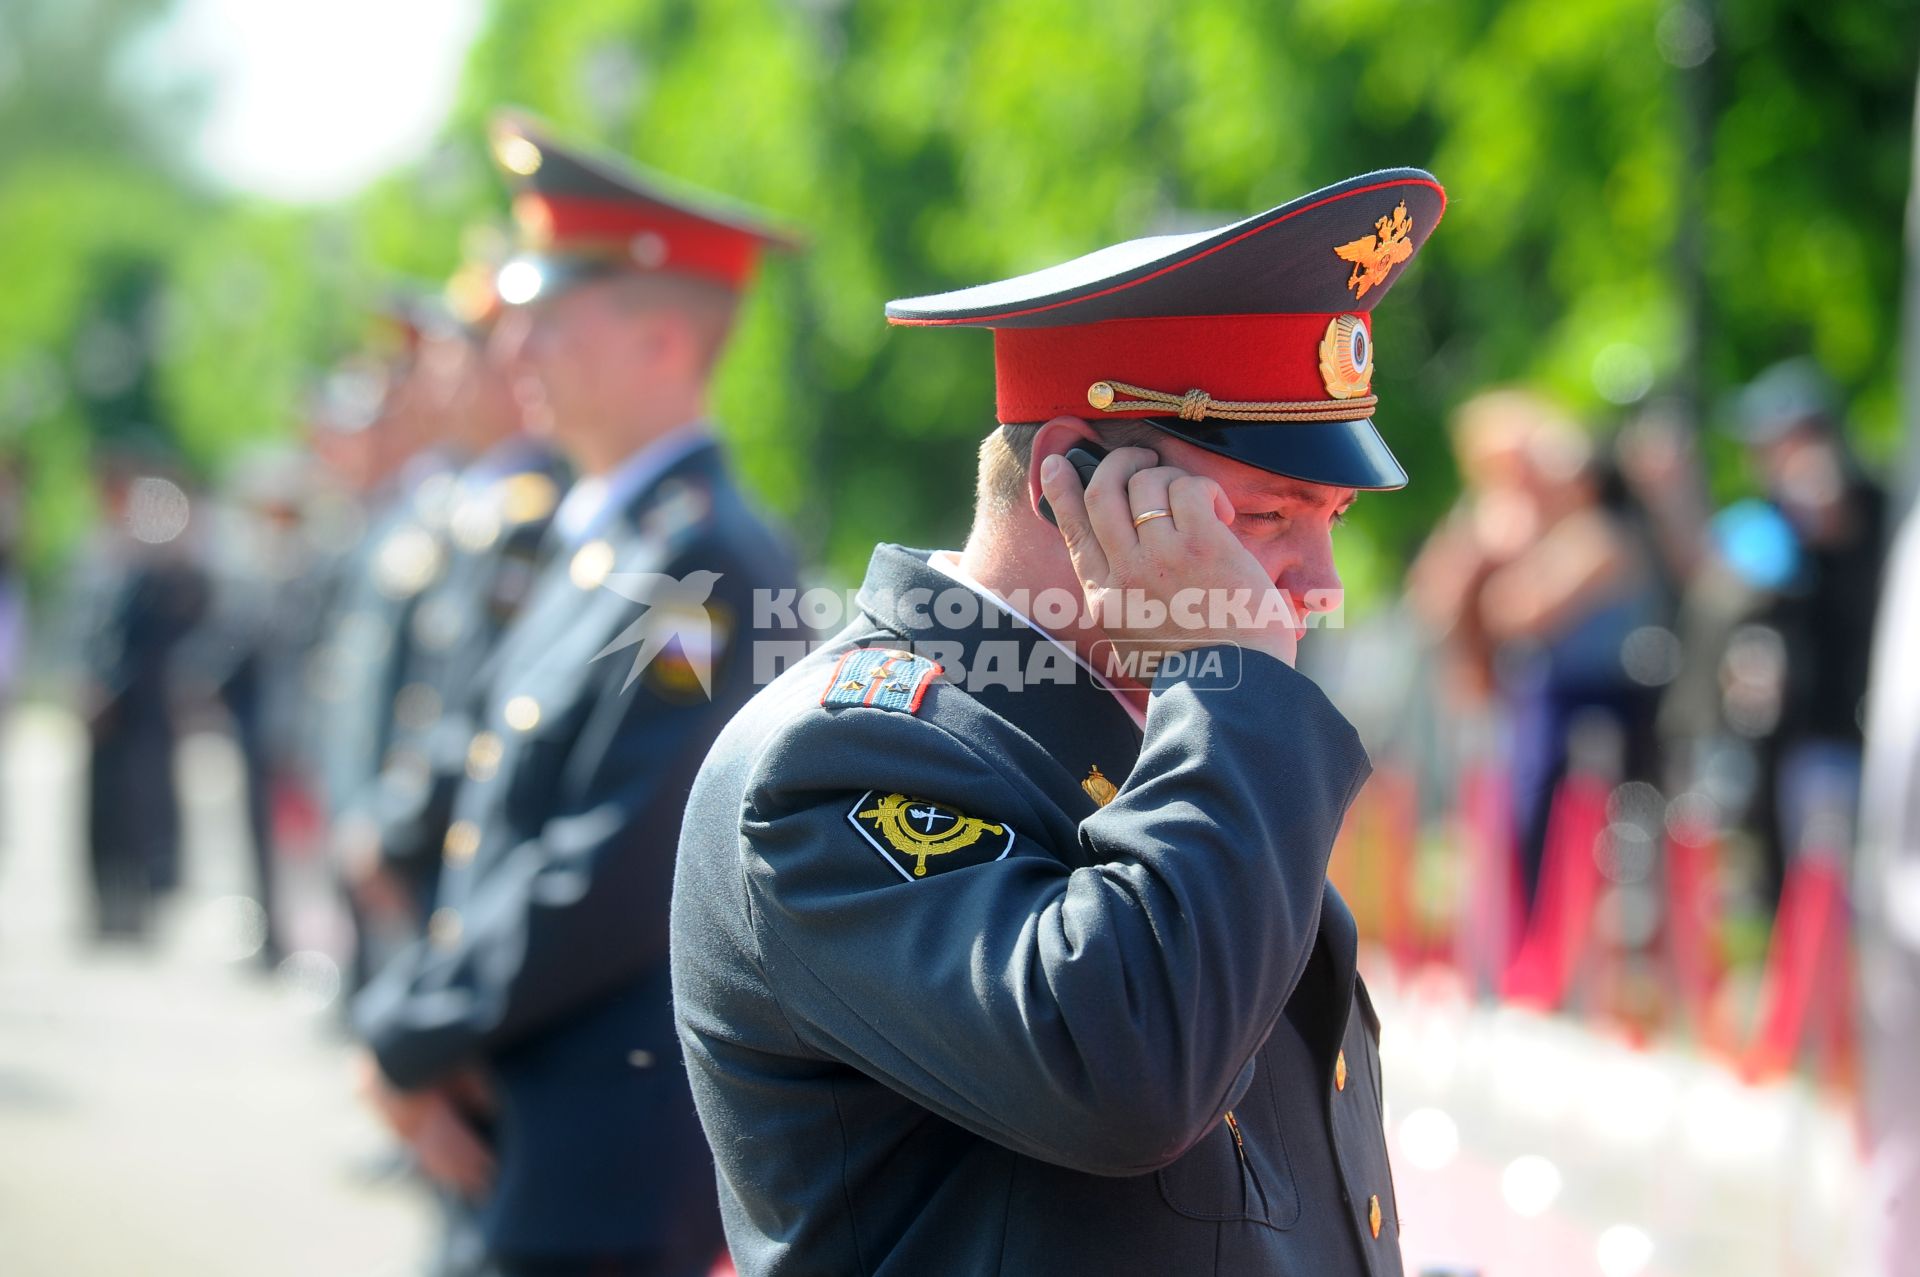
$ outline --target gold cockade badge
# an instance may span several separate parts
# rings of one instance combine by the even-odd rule
[[[1328,394],[1337,400],[1347,400],[1371,395],[1372,349],[1370,332],[1360,315],[1344,314],[1335,316],[1330,322],[1319,348],[1319,369]]]
[[[1335,247],[1334,251],[1338,257],[1354,264],[1347,286],[1357,298],[1363,297],[1370,288],[1383,283],[1394,266],[1408,259],[1414,250],[1411,241],[1412,221],[1403,200],[1390,215],[1379,218],[1375,224],[1376,233]]]

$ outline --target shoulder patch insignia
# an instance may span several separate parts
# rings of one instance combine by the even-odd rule
[[[868,790],[850,810],[847,817],[864,839],[909,881],[952,869],[996,861],[1010,854],[1016,836],[1010,826],[969,816],[950,806],[895,793],[880,795]]]
[[[945,671],[938,663],[901,649],[857,648],[846,653],[836,665],[819,701],[822,706],[862,705],[917,714],[929,684]]]

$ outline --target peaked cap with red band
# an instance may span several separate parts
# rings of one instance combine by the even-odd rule
[[[1433,176],[1418,169],[1392,169],[1359,176],[1217,230],[1128,241],[1028,275],[951,292],[890,302],[885,314],[896,325],[994,328],[998,416],[1001,423],[1035,423],[1065,414],[1092,420],[1138,419],[1220,454],[1278,474],[1339,487],[1386,489],[1404,486],[1408,477],[1373,426],[1371,311],[1406,269],[1443,214],[1446,194]]]
[[[505,112],[495,117],[490,130],[491,149],[512,189],[518,254],[501,268],[498,288],[505,303],[521,304],[578,282],[618,273],[671,273],[705,279],[738,292],[747,285],[765,247],[794,248],[798,241],[752,208],[696,189],[616,157],[556,142],[544,128],[523,113]]]

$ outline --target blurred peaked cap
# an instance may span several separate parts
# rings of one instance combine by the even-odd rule
[[[489,130],[490,151],[512,190],[517,256],[500,269],[500,294],[507,304],[520,304],[570,283],[614,273],[674,273],[708,280],[738,291],[748,285],[764,249],[795,249],[801,241],[772,217],[742,203],[704,191],[601,150],[556,141],[550,129],[525,112],[509,110],[496,115]]]
[[[889,302],[885,314],[896,325],[986,327],[994,330],[998,415],[1002,423],[1039,422],[1064,413],[1094,421],[1137,418],[1214,451],[1274,473],[1335,486],[1374,489],[1403,487],[1408,477],[1373,426],[1371,311],[1403,275],[1445,212],[1446,193],[1431,173],[1406,167],[1360,175],[1217,229],[1127,241],[1030,274],[956,291]]]
[[[385,289],[370,307],[373,320],[372,344],[383,353],[414,352],[424,339],[451,331],[457,325],[439,291],[431,285],[409,281],[391,285]]]
[[[1764,444],[1783,435],[1792,427],[1807,422],[1832,426],[1839,399],[1831,381],[1815,361],[1801,356],[1772,365],[1738,393],[1732,423],[1733,433],[1750,444]]]

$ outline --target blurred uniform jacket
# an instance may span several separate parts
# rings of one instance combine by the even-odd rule
[[[400,1087],[419,1087],[466,1065],[484,1064],[498,1088],[500,1177],[483,1217],[490,1252],[510,1256],[649,1254],[659,1265],[708,1263],[721,1249],[711,1164],[689,1094],[673,1030],[667,963],[667,906],[677,832],[691,780],[712,739],[751,692],[753,592],[796,585],[788,553],[749,510],[710,441],[684,454],[572,554],[555,557],[480,680],[485,693],[446,838],[438,904],[424,941],[400,955],[358,999],[354,1019],[387,1076]],[[627,597],[668,577],[712,584],[707,605],[688,610]],[[697,676],[710,656],[711,698]]]
[[[756,697],[716,744],[688,806],[674,896],[673,961],[679,1023],[697,1101],[714,1148],[731,1251],[742,1277],[1034,1274],[1375,1274],[1402,1272],[1384,1135],[1376,1020],[1355,971],[1356,925],[1323,874],[1347,805],[1371,769],[1355,732],[1311,681],[1271,657],[1249,653],[1234,691],[1209,691],[1183,677],[1155,684],[1143,734],[1126,708],[1046,638],[984,600],[978,624],[941,624],[941,591],[961,588],[917,551],[882,545],[872,559],[855,624]],[[1002,680],[1051,651],[1059,678],[1010,688]],[[950,683],[898,649],[911,645],[942,663]]]
[[[423,905],[431,901],[454,792],[465,771],[480,671],[506,628],[526,603],[548,548],[548,528],[561,488],[562,464],[550,449],[516,438],[487,454],[461,477],[447,520],[444,565],[409,613],[392,702],[393,726],[380,773],[354,801],[355,809],[378,825],[381,857]]]
[[[103,536],[88,549],[78,571],[76,615],[80,628],[79,648],[87,684],[91,752],[88,782],[88,829],[93,870],[104,926],[110,930],[138,929],[146,891],[177,886],[180,869],[180,812],[174,772],[176,733],[173,714],[181,646],[206,616],[209,592],[206,576],[177,542],[154,548],[120,536]]]
[[[336,819],[355,808],[376,781],[393,740],[395,702],[409,658],[413,616],[426,590],[444,575],[453,480],[443,458],[424,458],[392,504],[372,520],[358,548],[341,563],[332,626],[317,654],[313,679],[320,735],[320,768],[329,811]]]

